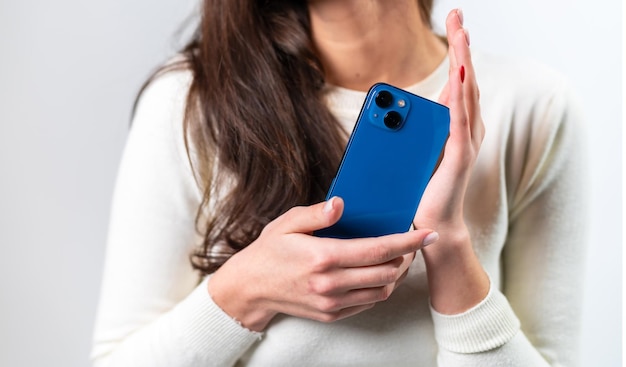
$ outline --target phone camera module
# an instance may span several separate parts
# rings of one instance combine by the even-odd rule
[[[387,108],[391,106],[393,102],[393,98],[392,94],[388,91],[383,90],[378,93],[375,98],[375,102],[378,107],[383,108]]]
[[[396,129],[400,126],[402,122],[402,118],[401,114],[395,111],[388,111],[383,118],[385,126],[389,128],[390,129]]]

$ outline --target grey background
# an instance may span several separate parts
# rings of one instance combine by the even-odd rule
[[[99,288],[111,196],[117,168],[128,129],[131,105],[138,89],[152,69],[182,44],[176,34],[196,5],[196,1],[122,1],[94,2],[73,0],[21,2],[0,1],[0,366],[86,366]],[[533,57],[562,71],[569,77],[585,104],[589,127],[592,205],[589,225],[592,232],[585,289],[583,366],[619,366],[621,361],[622,259],[621,169],[622,71],[622,5],[616,0],[579,1],[552,0],[456,2],[440,0],[434,15],[440,25],[448,9],[462,5],[473,47],[501,53]]]

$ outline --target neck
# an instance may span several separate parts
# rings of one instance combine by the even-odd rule
[[[385,82],[402,87],[417,83],[432,73],[445,57],[446,47],[422,19],[416,0],[309,0],[309,11],[311,20],[312,38],[325,70],[327,83],[349,89],[367,91],[375,82]]]

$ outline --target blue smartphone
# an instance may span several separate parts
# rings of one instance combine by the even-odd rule
[[[447,107],[385,83],[377,83],[369,90],[355,126],[349,140],[336,175],[327,194],[327,200],[334,196],[342,197],[345,205],[343,214],[339,221],[332,226],[315,232],[316,237],[351,238],[373,237],[409,231],[422,195],[438,163],[449,133],[450,115]]]

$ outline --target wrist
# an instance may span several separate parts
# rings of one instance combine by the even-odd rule
[[[471,249],[472,245],[470,234],[468,229],[463,220],[457,220],[459,221],[447,222],[425,221],[419,222],[415,221],[413,226],[417,229],[424,228],[430,228],[437,232],[440,236],[436,246],[430,246],[429,252],[430,256],[434,259],[435,254],[441,254],[437,256],[445,259],[448,253],[453,254],[457,254],[465,249]]]
[[[440,238],[436,245],[430,246],[422,250],[427,272],[431,304],[434,309],[443,314],[455,314],[463,312],[478,304],[485,298],[489,291],[490,281],[473,249],[469,232],[465,229],[451,230],[437,228]]]
[[[270,310],[264,307],[260,297],[254,295],[254,293],[244,287],[242,282],[237,282],[236,286],[227,284],[220,275],[219,270],[208,279],[207,290],[213,301],[219,307],[230,317],[239,323],[241,326],[253,331],[262,332],[277,313]]]

